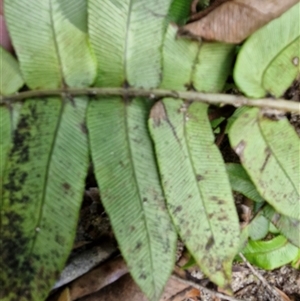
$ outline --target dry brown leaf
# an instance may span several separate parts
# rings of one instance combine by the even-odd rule
[[[291,301],[291,300],[284,292],[280,290],[276,287],[274,287],[275,289],[279,294],[282,299],[282,301]]]
[[[104,300],[115,301],[148,301],[148,300],[135,283],[132,278],[128,273],[122,277],[115,282],[108,286],[93,294],[80,299],[77,301],[100,301]]]
[[[65,288],[59,297],[57,301],[71,301],[70,294],[68,286],[67,288]]]
[[[207,15],[205,11],[200,15],[201,19],[188,24],[179,29],[178,34],[183,36],[189,36],[193,38],[202,38],[206,40],[223,42],[228,43],[240,43],[246,38],[258,29],[269,22],[273,19],[278,17],[294,5],[297,4],[299,0],[264,0],[229,0],[225,2],[221,1],[214,9],[208,8],[209,12]]]
[[[71,299],[72,301],[100,290],[102,288],[114,282],[125,274],[128,273],[128,269],[124,261],[121,257],[118,257],[109,261],[89,272],[77,279],[72,282],[69,286]]]

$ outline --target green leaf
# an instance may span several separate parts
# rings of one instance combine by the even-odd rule
[[[173,0],[168,15],[167,22],[173,22],[179,25],[184,25],[188,19],[189,18],[191,2],[192,4],[193,0],[184,0],[186,1],[178,0]]]
[[[87,0],[78,0],[74,1],[64,0],[30,0],[26,1],[20,0],[5,0],[5,16],[11,38],[19,60],[22,73],[26,83],[31,89],[42,89],[63,87],[65,84],[72,87],[81,87],[91,85],[95,77],[96,67],[95,61],[92,56],[87,37]]]
[[[194,88],[198,91],[210,93],[217,92],[221,92],[223,89],[228,76],[231,72],[232,68],[232,64],[235,52],[235,45],[222,43],[213,43],[203,42],[201,46],[197,59],[197,64],[196,64],[193,76],[193,82]]]
[[[2,202],[3,200],[2,195],[2,191],[3,187],[2,186],[5,168],[7,160],[7,156],[11,145],[11,128],[10,113],[8,108],[4,106],[0,106],[0,209],[2,206]],[[1,214],[0,216],[0,224],[1,222]]]
[[[248,230],[249,236],[252,240],[258,240],[262,239],[268,234],[269,230],[269,222],[267,218],[261,214],[258,214],[250,223],[248,226]]]
[[[176,235],[166,208],[157,170],[152,144],[147,129],[147,116],[151,104],[144,99],[136,98],[132,102],[124,101],[119,97],[113,98],[102,98],[91,102],[88,111],[88,125],[93,163],[94,163],[96,177],[100,187],[101,197],[102,202],[108,214],[122,253],[128,265],[133,278],[150,300],[158,300],[171,273],[174,265],[176,244]]]
[[[282,234],[293,244],[299,248],[300,248],[300,221],[278,213],[270,206],[266,206],[263,211],[263,214],[277,227],[281,234]]]
[[[193,87],[199,91],[206,92],[217,92],[222,90],[228,76],[231,71],[232,60],[234,54],[235,46],[233,45],[218,43],[200,43],[196,41],[192,41],[187,39],[176,38],[177,32],[177,28],[175,25],[169,24],[164,42],[163,53],[163,79],[160,87],[168,89],[186,90]]]
[[[276,121],[270,119],[257,109],[253,108],[248,110],[237,119],[231,127],[229,131],[229,136],[231,145],[239,156],[244,167],[260,194],[278,213],[300,220],[299,202],[300,198],[299,175],[300,165],[299,155],[300,141],[295,131],[286,118]]]
[[[249,176],[241,164],[231,163],[227,163],[226,166],[227,172],[229,176],[230,183],[233,190],[240,193],[244,195],[248,198],[254,201],[259,202],[264,202],[264,199],[261,197]]]
[[[23,86],[24,82],[23,80],[20,72],[18,63],[14,57],[4,49],[0,46],[0,71],[1,77],[0,94],[5,95],[12,94],[16,92],[19,88]]]
[[[64,105],[60,98],[27,99],[21,109],[18,123],[13,136],[13,144],[10,149],[2,184],[3,200],[1,206],[0,242],[2,253],[0,259],[0,285],[2,289],[0,293],[0,299],[4,301],[40,301],[45,299],[58,274],[62,269],[72,247],[80,207],[85,183],[85,177],[88,166],[88,148],[87,137],[84,123],[87,99],[83,97],[74,98],[72,103],[66,99]]]
[[[277,97],[281,96],[294,80],[300,73],[300,66],[299,62],[300,56],[300,37],[299,22],[300,2],[279,17],[270,22],[254,33],[244,44],[239,52],[234,70],[234,78],[236,83],[240,90],[244,92],[247,96],[259,98],[265,96],[268,92]]]
[[[268,241],[250,241],[246,247],[242,252],[249,262],[261,268],[268,270],[272,270],[280,267],[284,265],[289,263],[295,259],[298,254],[298,248],[288,242],[286,238],[282,236],[278,236]]]
[[[226,172],[224,163],[217,147],[214,143],[214,138],[207,115],[207,105],[199,103],[193,103],[189,107],[180,100],[168,98],[155,104],[151,112],[149,124],[151,133],[154,140],[162,182],[170,215],[183,241],[205,274],[216,284],[229,290],[231,279],[231,264],[239,246],[239,224],[228,178]]]
[[[158,86],[160,82],[161,66],[161,49],[165,28],[165,19],[168,13],[172,0],[151,1],[145,0],[89,0],[89,32],[92,46],[98,61],[98,75],[96,81],[96,86],[108,87],[115,86],[122,86],[127,82],[132,86],[149,88]]]

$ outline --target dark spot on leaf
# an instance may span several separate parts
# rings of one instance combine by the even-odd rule
[[[198,174],[196,175],[196,179],[198,182],[204,179],[204,177]]]
[[[135,250],[139,250],[141,248],[142,244],[140,241],[136,244],[135,249]]]
[[[88,130],[85,123],[80,123],[80,128],[83,134],[86,134],[84,135],[88,134]]]
[[[139,279],[143,279],[143,280],[147,279],[147,277],[145,273],[141,273],[139,276]]]
[[[207,251],[211,249],[211,248],[214,244],[215,243],[214,238],[215,237],[211,236],[206,244],[205,249]]]
[[[268,162],[271,155],[271,151],[269,147],[266,147],[266,148],[264,152],[266,155],[264,162],[261,168],[260,167],[260,172],[263,172]]]
[[[147,198],[143,198],[143,202],[145,203],[149,200]]]
[[[135,226],[133,226],[133,225],[129,227],[129,230],[132,232],[136,229]]]
[[[215,215],[212,213],[208,215],[209,220],[210,219]]]
[[[219,199],[215,196],[213,196],[209,198],[212,199],[210,200],[216,201]]]
[[[69,183],[65,182],[64,181],[63,185],[62,185],[65,190],[69,190],[71,187]]]
[[[173,214],[175,214],[181,211],[182,210],[182,206],[180,205],[181,206],[177,206],[174,211]]]
[[[218,202],[219,205],[221,205],[225,204],[225,201],[221,199],[219,199]]]
[[[66,245],[65,244],[65,240],[64,237],[58,234],[56,234],[55,237],[55,241],[62,246]]]

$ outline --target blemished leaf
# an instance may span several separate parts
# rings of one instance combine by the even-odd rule
[[[24,82],[21,75],[18,62],[17,61],[12,55],[0,46],[0,69],[1,79],[0,90],[0,94],[5,95],[11,94],[16,92],[19,88],[23,86]]]
[[[66,85],[73,87],[79,87],[91,85],[94,80],[96,73],[96,63],[92,55],[87,38],[87,0],[78,0],[74,1],[64,0],[30,0],[26,1],[20,0],[4,0],[5,16],[11,38],[20,62],[20,67],[26,84],[32,89],[40,89],[64,87]]]
[[[92,46],[98,61],[98,72],[95,86],[109,87],[114,86],[122,86],[127,83],[131,86],[150,88],[158,86],[160,82],[161,64],[161,49],[165,28],[165,19],[168,13],[172,0],[151,1],[145,0],[89,0],[89,32]]]
[[[268,241],[254,241],[250,240],[247,246],[242,252],[249,262],[257,266],[266,270],[272,270],[280,267],[293,261],[297,257],[299,249],[288,241],[284,236],[278,236]]]
[[[237,44],[241,42],[258,29],[273,19],[276,18],[298,2],[298,0],[284,0],[286,1],[274,0],[265,1],[257,0],[233,0],[231,1],[219,1],[220,5],[216,2],[216,7],[212,10],[209,6],[207,14],[205,11],[200,13],[201,18],[200,19],[186,25],[180,30],[181,34],[204,38],[206,40]]]
[[[248,198],[256,202],[264,202],[264,199],[261,197],[249,176],[241,164],[233,163],[227,163],[226,166],[227,171],[232,189],[235,191],[240,193],[244,195]]]
[[[158,300],[172,271],[175,259],[176,235],[166,208],[155,160],[152,143],[147,130],[147,116],[151,104],[144,99],[135,99],[130,102],[122,100],[119,96],[114,98],[102,98],[91,102],[88,111],[88,127],[90,138],[91,152],[96,176],[100,189],[102,202],[110,218],[113,229],[123,255],[127,263],[132,276],[142,290],[150,300]]]
[[[270,206],[266,206],[263,211],[263,214],[277,227],[281,234],[285,236],[290,242],[299,248],[300,248],[300,222],[298,219],[294,219],[290,217],[282,215],[278,213]]]
[[[168,98],[155,104],[151,111],[149,125],[154,142],[162,183],[166,198],[169,212],[180,236],[201,269],[210,279],[221,287],[230,290],[231,264],[239,246],[239,227],[237,215],[224,163],[217,147],[214,143],[214,138],[207,115],[207,105],[199,103],[194,103],[187,107],[181,100]],[[217,163],[218,169],[214,168]]]
[[[240,158],[241,162],[261,196],[279,213],[295,219],[300,220],[300,212],[299,208],[300,195],[299,178],[300,162],[299,158],[300,140],[293,128],[285,117],[279,120],[272,120],[266,116],[258,108],[253,108],[248,110],[237,119],[230,128],[229,135],[231,145]]]
[[[0,280],[1,286],[0,299],[4,301],[40,301],[45,299],[57,276],[64,264],[72,247],[85,181],[88,165],[88,149],[87,136],[84,123],[87,100],[83,97],[73,98],[72,103],[66,99],[62,102],[60,98],[49,97],[41,99],[27,99],[21,109],[16,129],[13,134],[13,142],[8,154],[2,185],[1,224],[1,230],[0,243],[2,252],[0,258]]]
[[[296,4],[280,17],[274,20],[257,31],[248,39],[242,47],[238,55],[234,70],[234,80],[240,90],[248,96],[257,98],[262,97],[269,93],[277,97],[281,96],[292,83],[300,73],[300,37],[299,22],[300,4],[298,0]],[[281,1],[282,4],[287,1]]]

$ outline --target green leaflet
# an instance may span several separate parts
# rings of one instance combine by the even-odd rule
[[[89,32],[93,48],[98,61],[98,75],[96,81],[96,86],[108,87],[115,86],[122,86],[127,82],[132,86],[149,88],[158,86],[160,82],[161,66],[161,48],[165,26],[165,20],[172,0],[153,1],[143,0],[89,0]]]
[[[131,102],[125,102],[119,97],[113,98],[102,98],[91,102],[88,111],[88,126],[92,156],[96,177],[100,187],[102,202],[109,216],[122,253],[128,265],[133,278],[150,300],[158,300],[173,268],[175,251],[176,235],[166,209],[163,194],[161,188],[151,141],[147,129],[147,116],[151,104],[144,99],[135,99]]]
[[[268,234],[269,230],[269,225],[270,223],[267,218],[260,213],[252,220],[248,226],[248,230],[249,236],[252,240],[258,240],[262,239]]]
[[[285,237],[282,236],[278,236],[268,241],[250,241],[246,247],[242,252],[249,262],[261,268],[268,270],[272,270],[282,266],[291,262],[297,257],[299,249],[293,245],[289,243]]]
[[[193,0],[184,0],[186,1],[178,0],[173,0],[171,5],[170,8],[167,19],[167,23],[173,22],[179,25],[184,25],[186,22],[189,16],[190,12],[190,7]]]
[[[300,73],[299,61],[300,57],[300,42],[299,38],[300,32],[299,16],[300,8],[300,3],[298,3],[278,18],[272,21],[254,33],[245,43],[240,50],[234,70],[234,78],[237,85],[247,96],[259,98],[265,96],[268,92],[278,97],[282,95]]]
[[[155,143],[155,147],[163,186],[169,211],[179,234],[192,255],[203,271],[213,282],[222,287],[230,290],[232,260],[237,252],[239,245],[239,225],[231,190],[222,158],[217,147],[214,143],[214,138],[207,115],[207,105],[199,103],[193,103],[188,107],[180,100],[168,98],[155,105],[151,112],[149,124],[151,133]]]
[[[74,1],[64,0],[30,0],[26,1],[20,0],[5,0],[5,15],[8,26],[17,55],[20,62],[20,67],[26,83],[32,89],[41,89],[62,87],[66,84],[72,87],[81,87],[91,85],[95,77],[96,65],[91,53],[87,38],[87,0],[78,0]]]
[[[4,301],[40,301],[45,299],[57,276],[63,266],[72,247],[84,186],[88,163],[88,149],[86,132],[84,123],[87,99],[83,97],[73,99],[72,103],[66,99],[64,106],[59,98],[27,99],[20,112],[19,120],[13,136],[13,144],[10,150],[3,181],[3,199],[1,209],[0,243],[2,252],[0,259],[0,285],[2,289],[0,293],[0,299]]]
[[[0,207],[1,209],[3,199],[2,196],[2,190],[3,178],[6,164],[7,156],[9,149],[11,145],[11,130],[10,113],[8,108],[4,106],[0,106]],[[0,216],[0,224],[1,222],[1,214]]]
[[[163,50],[163,79],[160,87],[168,89],[186,90],[192,87],[199,91],[206,92],[217,92],[222,90],[225,84],[227,78],[231,71],[231,66],[233,58],[235,46],[230,44],[198,42],[176,37],[177,31],[177,27],[171,24],[170,24],[167,30]]]
[[[232,189],[235,191],[240,193],[244,195],[250,199],[257,202],[264,202],[264,200],[258,193],[256,188],[252,182],[244,168],[240,164],[232,163],[227,163],[226,166],[227,171]]]
[[[300,221],[296,219],[291,218],[287,216],[282,215],[278,213],[270,206],[266,206],[263,211],[263,214],[277,227],[281,234],[282,234],[293,244],[299,248],[300,248]]]
[[[0,69],[1,79],[0,90],[0,94],[6,95],[14,93],[21,87],[23,86],[24,82],[23,80],[20,72],[18,63],[14,57],[4,49],[0,46]]]
[[[239,156],[244,167],[261,196],[279,213],[300,220],[300,198],[299,175],[300,166],[299,153],[300,141],[296,133],[286,118],[276,121],[269,119],[260,112],[259,109],[254,108],[248,110],[237,119],[230,128],[229,135],[231,145]]]

